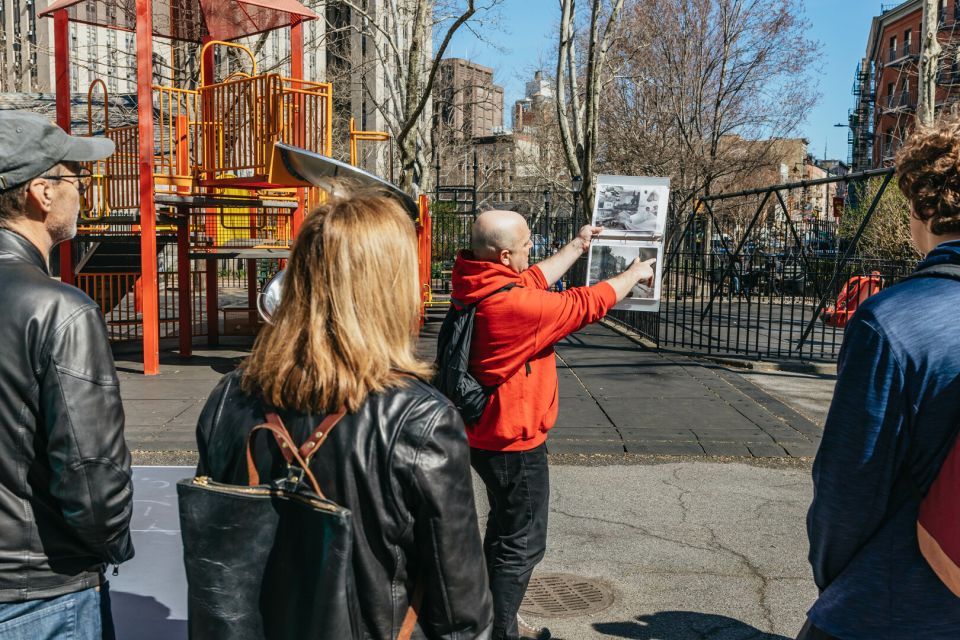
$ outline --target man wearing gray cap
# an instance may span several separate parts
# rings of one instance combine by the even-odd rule
[[[37,114],[0,110],[0,344],[0,489],[0,638],[74,638],[91,639],[114,638],[105,568],[133,557],[129,528],[132,503],[130,455],[123,436],[124,416],[117,377],[100,308],[81,291],[50,278],[47,265],[51,248],[74,237],[81,200],[90,183],[79,163],[107,158],[115,150],[112,140],[73,137]]]

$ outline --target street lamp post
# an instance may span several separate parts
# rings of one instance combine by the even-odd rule
[[[579,195],[583,185],[583,179],[581,175],[576,175],[571,180],[571,190],[573,198],[573,206],[572,217],[577,215]]]
[[[543,191],[544,205],[544,221],[541,226],[541,235],[545,238],[549,236],[551,208],[552,200],[552,191],[548,188]]]

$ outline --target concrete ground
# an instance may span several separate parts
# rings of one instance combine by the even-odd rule
[[[772,396],[778,398],[821,427],[825,422],[836,381],[836,375],[827,373],[817,374],[777,371],[750,370],[739,373],[743,379],[759,387]]]
[[[743,370],[645,350],[605,327],[593,326],[557,346],[562,417],[547,442],[551,456],[551,504],[548,551],[535,575],[562,573],[597,579],[613,589],[613,604],[596,614],[542,619],[528,616],[568,640],[602,638],[743,640],[794,638],[816,593],[806,560],[805,512],[811,497],[809,469],[833,386],[832,376]],[[250,343],[241,341],[213,350],[200,350],[189,360],[165,353],[159,377],[143,378],[135,356],[117,355],[130,444],[137,464],[177,464],[183,467],[136,467],[134,535],[139,554],[112,580],[120,637],[144,640],[186,638],[186,600],[174,481],[191,475],[195,459],[194,428],[204,400],[217,381],[246,355]],[[436,325],[428,325],[421,344],[424,355],[430,358]],[[485,518],[484,493],[477,484],[478,514]]]
[[[571,640],[598,638],[630,638],[648,640],[712,640],[781,639],[794,637],[817,593],[805,560],[806,546],[803,519],[810,497],[809,471],[803,468],[770,468],[737,463],[684,462],[664,464],[585,466],[557,465],[551,466],[551,505],[548,550],[535,575],[562,573],[600,580],[613,591],[613,604],[592,615],[526,619],[549,627],[556,637]],[[192,467],[135,467],[134,538],[137,555],[110,579],[119,638],[126,640],[178,640],[186,638],[186,587],[176,509],[175,481],[192,475]],[[482,486],[475,484],[482,526],[484,510]]]

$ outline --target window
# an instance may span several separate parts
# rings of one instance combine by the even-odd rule
[[[903,50],[904,55],[908,55],[911,53],[912,33],[912,29],[907,29],[904,34],[904,46],[903,44],[904,52]]]

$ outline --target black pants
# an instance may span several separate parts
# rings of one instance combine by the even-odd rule
[[[543,557],[546,545],[549,493],[549,476],[545,445],[528,451],[500,452],[471,449],[471,463],[485,485],[490,508],[484,539],[484,549],[494,608],[493,640],[511,640],[518,637],[516,617],[534,568]]]

